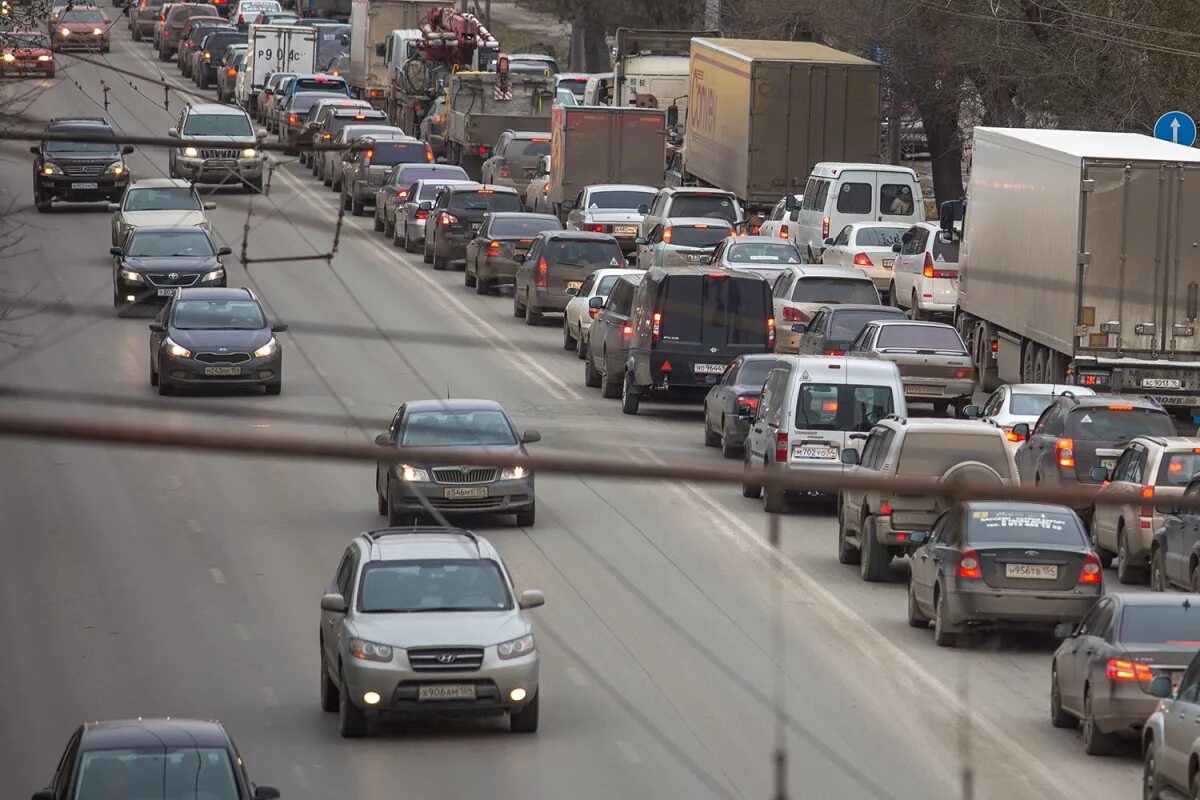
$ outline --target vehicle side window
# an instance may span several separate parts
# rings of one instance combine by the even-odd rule
[[[901,255],[912,255],[920,252],[916,247],[918,228],[914,227],[905,232],[902,237]]]
[[[586,190],[585,191],[581,191],[575,201],[574,208],[584,208],[585,199],[584,201]]]
[[[916,228],[914,248],[914,252],[920,254],[924,254],[929,242],[929,231],[924,228]]]
[[[1132,480],[1132,466],[1136,460],[1137,453],[1135,447],[1127,447],[1123,452],[1114,466],[1111,473],[1112,480],[1117,481]]]
[[[865,466],[872,462],[875,458],[885,433],[885,429],[876,429],[869,434],[863,449],[860,463]]]
[[[727,367],[720,380],[720,384],[727,386],[732,385],[736,383],[736,377],[741,365],[737,360]]]
[[[654,227],[649,233],[647,238],[648,244],[655,244],[661,241],[663,226],[660,224]]]
[[[434,208],[439,209],[447,207],[452,192],[446,191],[441,191],[435,199]]]
[[[786,297],[794,280],[794,275],[788,272],[781,275],[775,284],[774,297]]]
[[[352,547],[347,549],[339,566],[335,579],[335,586],[338,592],[342,594],[345,599],[349,602],[349,592],[355,564],[354,551]]]
[[[841,246],[848,245],[851,230],[850,226],[845,226],[834,240],[834,246]]]
[[[1176,697],[1177,700],[1194,703],[1200,695],[1200,654],[1196,655],[1190,663],[1181,680]]]
[[[70,787],[70,781],[75,763],[77,760],[82,728],[76,730],[68,744],[61,758],[54,777],[52,788],[57,798],[67,798]]]
[[[865,465],[872,469],[881,469],[887,462],[891,447],[896,435],[894,430],[887,428],[884,431],[878,448],[871,463]]]
[[[816,208],[819,210],[825,210],[830,190],[834,183],[829,180],[824,180],[819,183],[816,201]]]
[[[583,297],[590,296],[592,288],[595,283],[595,278],[594,273],[586,278],[577,292],[576,296]]]
[[[488,232],[491,222],[491,215],[489,214],[484,216],[483,220],[481,222],[479,230],[475,238],[486,238],[490,235]]]
[[[867,325],[860,333],[851,344],[849,348],[851,351],[860,352],[867,350],[869,346],[869,341],[873,328]]]
[[[1052,405],[1044,411],[1035,424],[1033,431],[1034,435],[1046,433],[1048,424],[1057,409],[1057,405]]]
[[[530,246],[528,253],[527,251],[526,259],[523,265],[530,265],[530,269],[536,262],[540,255],[540,252],[544,239],[539,235]]]
[[[931,545],[943,544],[945,540],[945,534],[951,517],[955,511],[951,510],[942,514],[935,522],[931,529],[929,540]]]
[[[778,425],[780,421],[780,400],[785,389],[789,373],[788,369],[782,368],[774,369],[770,372],[764,385],[761,405],[763,409],[763,417],[769,424]]]
[[[1003,400],[1003,390],[997,390],[988,398],[983,407],[982,416],[990,416],[999,412],[1001,404]]]
[[[816,315],[810,324],[810,330],[814,333],[820,335],[825,335],[828,325],[830,314],[827,310],[821,309]]]
[[[852,182],[845,182],[838,187],[837,203],[836,208],[839,213],[854,214],[869,214],[872,210],[872,200],[873,188],[870,183]]]

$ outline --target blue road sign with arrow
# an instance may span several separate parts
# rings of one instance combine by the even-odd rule
[[[1167,141],[1190,147],[1195,143],[1197,136],[1197,125],[1191,116],[1181,111],[1171,111],[1162,115],[1157,121],[1154,127],[1154,137]]]

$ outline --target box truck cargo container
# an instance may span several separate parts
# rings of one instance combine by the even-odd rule
[[[273,72],[292,72],[300,74],[317,73],[316,62],[317,32],[312,28],[282,25],[251,25],[249,29],[249,46],[244,67],[238,77],[236,100],[253,114],[259,93],[267,76]]]
[[[429,10],[444,6],[443,0],[352,0],[351,14],[350,73],[347,80],[358,97],[369,100],[377,107],[385,108],[388,93],[389,77],[387,66],[387,48],[389,36],[394,29],[417,29],[425,21]]]

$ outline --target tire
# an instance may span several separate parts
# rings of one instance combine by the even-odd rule
[[[356,706],[348,694],[344,680],[339,691],[339,733],[344,738],[361,738],[367,734],[367,718],[364,712]]]
[[[776,489],[772,489],[765,485],[762,492],[763,507],[764,513],[773,514],[783,513],[786,508],[786,495],[782,490]]]
[[[365,203],[356,199],[349,195],[350,206],[349,210],[353,216],[360,217],[365,215]]]
[[[1084,717],[1082,721],[1084,752],[1089,755],[1100,756],[1111,754],[1115,748],[1115,737],[1111,734],[1100,732],[1096,727],[1092,706],[1091,693],[1085,689],[1084,704]]]
[[[1145,570],[1140,567],[1135,567],[1129,564],[1128,543],[1124,530],[1120,527],[1118,534],[1117,578],[1122,585],[1141,585],[1145,583]]]
[[[518,712],[510,714],[510,730],[514,733],[533,733],[537,731],[539,722],[539,711],[538,707],[540,692],[534,695],[534,698]]]
[[[852,546],[847,539],[841,508],[839,506],[838,523],[838,562],[845,565],[858,565],[861,560],[861,550]]]
[[[432,264],[432,253],[429,236],[426,238],[423,250],[423,262],[427,264]]]
[[[136,24],[132,26],[132,32],[131,37],[133,41],[138,42],[142,41],[142,35],[140,31],[140,27]]]
[[[405,237],[403,239],[403,248],[406,253],[416,253],[416,247],[412,244],[411,239],[406,233]]]
[[[161,396],[169,396],[175,394],[175,387],[167,381],[166,382],[160,374],[157,385],[158,393]]]
[[[477,282],[476,276],[475,276],[468,270],[464,268],[464,286],[468,288],[472,288],[476,286]]]
[[[887,291],[888,293],[888,305],[899,308],[899,305],[896,299],[896,288],[894,282],[891,282]]]
[[[385,226],[384,222],[380,219],[378,215],[378,211],[377,210],[373,217],[373,226],[375,232],[385,232]]]
[[[491,282],[476,275],[474,282],[475,293],[478,295],[486,295],[490,294],[491,288]]]
[[[248,193],[254,193],[261,194],[263,191],[263,177],[260,175],[259,177],[252,179],[246,179],[244,183],[245,191]]]
[[[385,496],[379,493],[377,488],[377,512],[379,516],[386,517],[388,514],[388,502]]]
[[[623,382],[610,382],[607,372],[602,373],[602,381],[600,387],[602,397],[608,399],[615,399],[620,397],[622,389]]]
[[[1050,719],[1052,727],[1063,729],[1074,729],[1078,727],[1078,719],[1065,710],[1061,704],[1061,698],[1056,669],[1052,668],[1050,699]]]
[[[568,322],[564,315],[563,328],[563,349],[567,351],[572,351],[577,349],[578,342],[570,333]]]
[[[513,316],[516,318],[522,318],[525,314],[525,308],[520,304],[516,290],[514,288],[513,301]]]
[[[1200,797],[1200,773],[1192,777],[1189,793],[1190,800],[1198,800]]]
[[[342,193],[342,180],[334,180],[331,184],[331,190],[335,193]]]
[[[949,404],[945,401],[934,401],[932,404],[935,417],[944,418],[948,409]]]
[[[586,351],[586,346],[582,336],[582,331],[581,329],[577,339],[576,355],[578,359],[582,360]]]
[[[921,311],[918,305],[917,296],[914,288],[911,297],[911,319],[915,321],[920,321],[925,319],[925,315]]]
[[[600,388],[602,384],[602,376],[594,367],[589,353],[585,351],[584,378],[584,383],[587,388]]]
[[[208,88],[207,70],[201,70],[199,75],[197,78],[197,84],[200,89],[205,90]]]
[[[270,383],[265,386],[265,394],[271,396],[277,396],[281,394],[282,390],[282,383],[281,382]]]
[[[526,528],[534,527],[536,520],[536,506],[532,506],[526,511],[516,513],[516,526]]]
[[[332,713],[338,712],[340,708],[341,696],[337,686],[330,677],[324,663],[324,649],[322,640],[320,691],[320,704],[323,711]]]
[[[149,382],[152,387],[157,387],[159,384],[159,374],[151,368]]]
[[[1190,574],[1189,589],[1191,593],[1200,593],[1200,563],[1192,567]]]
[[[527,296],[527,301],[524,307],[525,324],[529,326],[534,326],[539,325],[543,322],[544,318],[542,314],[536,310],[534,306],[529,302]]]
[[[395,239],[395,228],[394,221],[389,221],[384,218],[382,231],[385,237]]]
[[[922,629],[927,629],[930,621],[920,610],[916,602],[913,583],[911,577],[908,584],[907,599],[907,620],[910,627]]]
[[[1157,767],[1157,761],[1154,742],[1150,739],[1145,749],[1142,784],[1143,788],[1143,800],[1161,800],[1161,795],[1159,791],[1159,779]]]
[[[940,647],[955,647],[959,642],[959,634],[946,629],[944,618],[946,613],[944,595],[939,588],[935,588],[935,603],[934,634],[935,644]]]
[[[707,447],[720,447],[722,438],[721,435],[712,431],[709,427],[707,421],[707,413],[704,425],[704,445]]]
[[[444,271],[448,265],[447,259],[437,256],[435,252],[432,258],[432,265],[435,270]]]
[[[860,575],[863,580],[869,582],[883,582],[887,580],[891,558],[887,547],[879,543],[876,537],[876,525],[874,516],[867,516],[862,524],[860,556]]]
[[[1160,592],[1164,592],[1168,590],[1169,586],[1165,572],[1165,557],[1162,552],[1161,548],[1155,547],[1152,552],[1149,583],[1151,591]]]
[[[340,197],[340,201],[343,211],[351,211],[351,200],[349,196],[341,192]]]

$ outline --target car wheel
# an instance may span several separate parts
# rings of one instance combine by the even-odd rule
[[[395,226],[394,221],[389,221],[385,218],[382,231],[385,237],[395,238]]]
[[[50,211],[52,207],[52,201],[43,198],[42,193],[35,188],[35,204],[36,208],[39,213],[46,213]]]
[[[310,172],[313,177],[318,176],[318,162],[315,154],[310,156],[309,161]]]
[[[474,282],[475,293],[478,295],[486,295],[490,293],[490,281],[476,275]]]
[[[947,614],[944,594],[939,587],[935,587],[935,603],[934,632],[935,644],[940,647],[955,647],[960,639],[958,633],[948,630],[948,623],[945,618]]]
[[[142,37],[140,29],[136,24],[132,28],[132,33],[131,37],[133,41],[137,42],[141,41]]]
[[[402,240],[403,244],[403,248],[406,253],[416,253],[416,247],[413,243],[411,239],[406,233]]]
[[[600,388],[602,397],[608,399],[615,399],[620,397],[623,383],[622,381],[611,382],[606,369],[601,375],[601,381]],[[606,357],[601,357],[605,359],[607,368],[607,362]]]
[[[602,384],[602,375],[595,369],[589,352],[585,350],[584,355],[584,383],[587,388],[600,388]]]
[[[1064,729],[1073,729],[1078,727],[1078,720],[1063,708],[1061,702],[1061,694],[1056,669],[1052,669],[1052,673],[1050,697],[1050,719],[1053,727]]]
[[[1114,748],[1115,738],[1112,734],[1103,733],[1097,728],[1092,701],[1091,692],[1085,689],[1084,704],[1084,717],[1082,721],[1084,750],[1086,754],[1098,756],[1111,754]]]
[[[426,237],[423,249],[423,262],[427,264],[431,264],[433,259],[430,238]]]
[[[464,286],[468,288],[472,288],[476,285],[477,281],[475,276],[468,270],[464,268]]]
[[[175,387],[163,378],[163,376],[159,375],[158,384],[157,382],[158,394],[161,396],[165,396],[174,395]]]
[[[365,203],[356,199],[348,195],[349,201],[350,202],[349,209],[353,216],[360,217],[365,215]]]
[[[342,180],[334,180],[331,185],[331,188],[334,193],[342,193]]]
[[[763,508],[764,512],[770,514],[782,513],[785,509],[786,505],[786,499],[785,492],[780,489],[774,489],[768,486],[764,485],[762,492]],[[764,474],[766,472],[764,464]]]
[[[276,396],[281,395],[282,388],[282,384],[280,380],[279,382],[270,383],[265,386],[265,395]]]
[[[197,82],[200,89],[204,90],[208,89],[207,70],[202,70],[199,75]]]
[[[367,718],[364,712],[349,697],[344,678],[339,693],[339,732],[343,738],[361,738],[367,733]]]
[[[934,416],[940,418],[944,418],[948,409],[948,403],[945,401],[936,401],[932,403]]]
[[[627,371],[621,383],[620,399],[621,401],[621,409],[624,414],[633,415],[637,414],[640,406],[641,396],[640,390],[635,389],[632,383],[632,375]]]
[[[538,312],[530,301],[527,294],[524,310],[525,323],[529,326],[535,326],[541,324],[544,318],[542,314]]]
[[[707,447],[716,447],[720,446],[722,436],[718,433],[712,431],[708,423],[707,409],[706,409],[704,423],[704,445]]]
[[[513,300],[513,316],[516,318],[522,318],[525,314],[525,308],[519,303],[518,293],[514,287]]]
[[[338,688],[329,675],[324,663],[324,646],[322,640],[321,645],[322,650],[320,668],[321,675],[320,688],[320,704],[323,711],[332,713],[339,711],[341,698]]]
[[[377,496],[377,511],[380,516],[386,517],[388,514],[388,500],[384,495],[379,493],[378,489],[376,490]],[[377,472],[378,474],[378,467]]]
[[[245,179],[244,184],[244,190],[248,193],[256,193],[261,194],[263,191],[263,177],[261,176],[254,178]]]
[[[1164,592],[1168,590],[1168,583],[1165,571],[1165,557],[1162,552],[1161,548],[1155,547],[1152,553],[1150,575],[1150,587],[1151,591]]]
[[[538,718],[539,714],[538,708],[540,692],[535,694],[532,700],[519,711],[510,714],[510,730],[515,733],[533,733],[537,731],[539,722]]]
[[[1143,800],[1161,800],[1157,767],[1156,751],[1153,739],[1147,743],[1145,750],[1142,785],[1143,783]]]
[[[1117,557],[1117,578],[1120,583],[1126,585],[1136,585],[1144,583],[1144,572],[1140,567],[1136,567],[1131,564],[1127,537],[1122,527],[1118,530],[1117,541],[1118,552]]]
[[[448,265],[447,259],[438,256],[435,250],[432,259],[432,265],[435,270],[445,270]]]
[[[1200,564],[1194,565],[1190,573],[1189,589],[1191,593],[1200,593]]]
[[[930,620],[920,610],[915,597],[915,591],[913,582],[910,575],[907,593],[907,619],[910,627],[926,629]]]
[[[910,308],[911,312],[910,318],[915,321],[924,320],[925,316],[919,307],[917,298],[917,294],[914,288],[911,297],[911,304]]]
[[[842,507],[839,502],[838,523],[838,559],[839,563],[847,565],[858,565],[861,559],[861,550],[852,546],[847,538]]]
[[[862,580],[870,582],[882,582],[887,580],[891,558],[887,547],[878,542],[875,517],[867,516],[862,524],[860,537],[861,545],[860,573]]]
[[[152,368],[150,368],[149,382],[152,387],[157,387],[159,384],[159,376],[157,372]]]
[[[373,216],[373,226],[375,232],[385,232],[385,225],[379,216],[378,210],[377,208]]]
[[[578,343],[576,339],[571,335],[567,318],[564,315],[563,326],[563,349],[567,351],[577,350]]]
[[[1198,774],[1193,776],[1190,787],[1189,796],[1192,800],[1200,800],[1200,774]]]
[[[516,513],[516,526],[524,528],[534,527],[536,520],[536,506],[531,506],[528,510]]]
[[[730,444],[726,435],[722,434],[720,443],[722,456],[727,459],[731,459],[736,458],[742,454],[743,447],[737,446]]]

